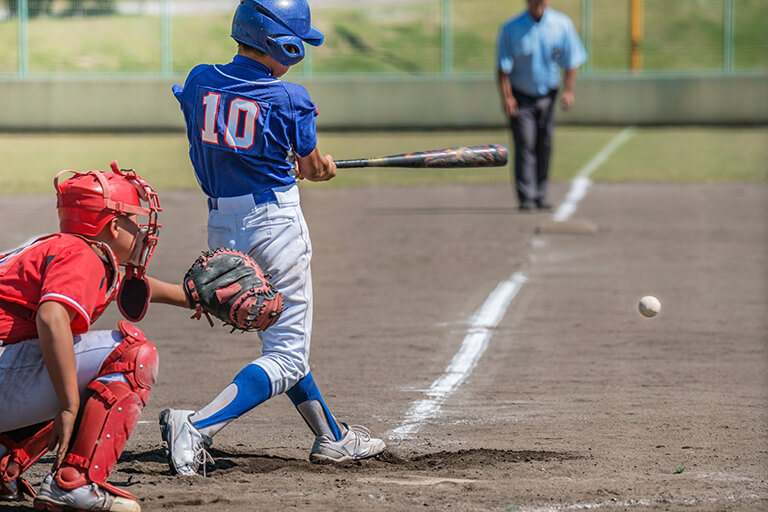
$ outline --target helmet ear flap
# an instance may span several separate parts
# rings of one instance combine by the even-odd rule
[[[301,53],[301,49],[296,45],[291,43],[287,43],[282,45],[285,52],[286,52],[293,55]]]
[[[271,36],[267,38],[267,42],[268,54],[281,64],[285,66],[291,66],[296,64],[303,60],[305,53],[304,46],[300,38],[290,35],[285,36]]]

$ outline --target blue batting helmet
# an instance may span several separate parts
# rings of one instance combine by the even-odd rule
[[[291,66],[301,61],[305,54],[303,42],[316,46],[322,45],[324,34],[311,25],[310,9],[306,0],[241,0],[233,19],[231,37],[237,41],[261,50],[281,64],[287,66]]]

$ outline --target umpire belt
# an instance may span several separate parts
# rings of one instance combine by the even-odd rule
[[[549,97],[553,98],[557,96],[558,92],[558,88],[552,89],[547,93],[542,95],[534,95],[536,96],[529,95],[517,89],[512,88],[512,94],[516,99],[530,102],[534,102],[543,98]]]

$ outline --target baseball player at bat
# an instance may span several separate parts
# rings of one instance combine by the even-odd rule
[[[17,250],[0,256],[0,500],[18,500],[35,493],[22,474],[49,449],[56,449],[52,471],[44,479],[35,498],[35,508],[45,510],[141,511],[134,496],[106,482],[148,398],[158,370],[157,349],[137,327],[121,320],[116,330],[88,331],[91,326],[115,297],[125,318],[138,322],[144,315],[150,300],[190,308],[182,284],[174,285],[148,277],[145,273],[158,240],[159,199],[151,186],[133,171],[122,170],[112,161],[112,171],[61,171],[54,180],[61,232],[42,237]],[[68,179],[63,179],[63,173],[75,173]],[[126,267],[123,279],[118,266]]]
[[[311,25],[310,9],[306,0],[241,0],[233,16],[231,37],[239,44],[232,62],[222,65],[198,65],[191,70],[184,85],[172,87],[186,121],[192,165],[209,207],[208,242],[211,249],[226,247],[248,253],[271,278],[275,287],[283,294],[283,313],[270,329],[259,333],[262,355],[246,365],[220,393],[199,410],[164,410],[159,417],[162,436],[168,446],[170,468],[179,474],[192,475],[205,470],[206,450],[219,430],[271,397],[286,393],[315,436],[309,460],[334,462],[363,459],[380,454],[385,448],[384,441],[371,437],[366,428],[338,422],[326,404],[311,373],[309,363],[313,305],[310,265],[312,246],[300,203],[297,180],[326,181],[337,175],[332,157],[318,152],[315,122],[319,112],[304,87],[280,80],[290,68],[305,57],[304,43],[319,47],[325,35]]]

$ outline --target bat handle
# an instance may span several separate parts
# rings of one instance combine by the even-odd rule
[[[367,167],[368,163],[366,159],[351,159],[347,160],[336,160],[335,163],[337,168],[354,168]]]

